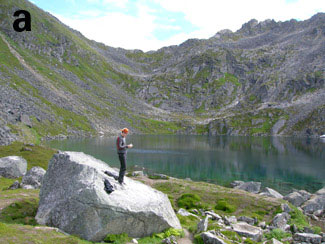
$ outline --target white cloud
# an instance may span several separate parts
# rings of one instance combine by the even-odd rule
[[[127,6],[128,2],[128,0],[103,0],[103,4],[113,5],[117,7],[124,8]]]
[[[183,13],[186,19],[198,29],[189,33],[182,32],[181,27],[176,25],[175,19],[170,19],[170,24],[157,24],[156,10],[149,7],[144,0],[140,0],[136,5],[138,11],[136,16],[118,12],[112,12],[101,15],[95,12],[89,12],[89,18],[68,18],[56,15],[61,21],[84,34],[87,38],[102,42],[109,46],[126,48],[128,49],[155,50],[164,46],[178,44],[190,38],[209,38],[222,29],[231,29],[233,32],[239,29],[241,25],[254,18],[260,21],[267,19],[274,19],[277,21],[284,21],[293,18],[304,20],[310,17],[320,11],[325,12],[325,0],[298,0],[287,4],[285,0],[274,0],[270,1],[262,0],[199,0],[154,0],[168,11],[178,12]],[[178,30],[181,32],[163,41],[159,40],[153,35],[154,31],[159,29],[172,30]],[[120,7],[124,7],[129,3],[128,0],[102,0],[107,4],[112,4]],[[90,1],[98,1],[96,0],[87,0]]]
[[[200,29],[200,31],[196,33],[202,35],[201,38],[207,38],[222,29],[230,29],[234,31],[238,30],[242,24],[254,18],[260,21],[267,19],[274,19],[277,21],[284,21],[293,18],[297,18],[303,20],[309,18],[318,11],[325,11],[325,0],[298,0],[287,4],[285,0],[274,0],[270,1],[262,0],[226,0],[228,1],[220,0],[177,0],[164,0],[162,1],[154,0],[167,10],[175,12],[181,12],[185,14],[185,18]]]

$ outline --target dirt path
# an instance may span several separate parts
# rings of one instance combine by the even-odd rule
[[[194,243],[194,238],[192,234],[186,229],[184,229],[184,234],[186,235],[182,238],[178,240],[178,244],[190,244]]]

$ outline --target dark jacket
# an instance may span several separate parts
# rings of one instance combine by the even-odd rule
[[[120,153],[127,153],[127,149],[128,147],[126,143],[125,137],[121,137],[123,136],[120,134],[117,139],[116,143],[117,147],[117,152]]]

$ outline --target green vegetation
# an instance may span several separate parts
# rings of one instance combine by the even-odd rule
[[[56,150],[42,146],[36,145],[32,147],[24,144],[20,142],[14,142],[14,143],[8,146],[0,146],[0,157],[12,156],[13,155],[20,156],[24,158],[28,163],[28,170],[31,168],[35,166],[39,166],[45,169],[46,170],[47,169],[49,160],[51,159]],[[25,151],[21,149],[24,147],[28,147],[33,150],[31,151]]]
[[[125,243],[130,241],[133,239],[129,237],[126,233],[121,233],[123,234],[114,235],[116,234],[111,234],[107,235],[104,239],[104,242],[108,243],[121,244],[125,244]]]
[[[289,214],[290,214],[291,217],[288,223],[288,224],[292,225],[294,224],[296,225],[298,229],[303,230],[304,227],[308,227],[309,225],[309,224],[306,217],[298,208],[291,204],[289,204],[289,205],[292,210]]]
[[[200,204],[201,199],[198,195],[189,193],[185,194],[183,194],[177,201],[177,205],[181,208],[189,209],[196,208],[201,208],[202,206],[201,202]]]
[[[290,233],[287,233],[280,229],[273,229],[270,233],[266,233],[265,236],[267,239],[271,239],[274,238],[280,241],[281,241],[281,239],[288,237],[292,236],[291,235]]]
[[[0,215],[0,222],[2,222],[12,224],[37,225],[35,218],[34,218],[37,212],[38,204],[38,199],[32,198],[28,198],[30,199],[26,199],[19,201],[17,201],[11,204],[7,207],[1,210]]]
[[[199,219],[194,216],[183,216],[178,214],[177,216],[180,221],[182,227],[188,229],[190,232],[195,233],[197,229],[197,224],[199,223]]]
[[[197,195],[197,197],[191,197],[188,199],[200,199],[199,201],[195,200],[194,204],[201,205],[203,209],[214,209],[217,204],[220,200],[226,201],[226,206],[232,210],[235,210],[230,215],[240,216],[255,217],[259,220],[270,221],[275,216],[275,212],[281,204],[280,201],[273,201],[271,202],[252,194],[243,193],[235,189],[231,189],[216,185],[202,182],[188,182],[183,180],[171,179],[169,181],[163,182],[158,182],[153,185],[154,188],[163,192],[169,196],[172,196],[171,201],[179,207],[178,201],[183,195],[188,194]],[[221,210],[216,210],[215,212],[221,215],[230,214]],[[186,202],[185,206],[192,206],[190,201]],[[189,219],[183,219],[183,221],[187,221]]]
[[[228,203],[227,202],[226,200],[222,199],[220,199],[217,203],[217,205],[215,207],[216,210],[220,210],[225,212],[228,213],[232,213],[236,211],[236,206],[232,205]]]

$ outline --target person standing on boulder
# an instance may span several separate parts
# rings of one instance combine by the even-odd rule
[[[126,145],[126,137],[129,131],[128,128],[124,128],[121,130],[121,134],[118,136],[116,144],[117,144],[117,150],[119,158],[120,164],[120,170],[118,180],[119,183],[122,184],[124,179],[124,177],[126,170],[126,158],[127,150],[128,148],[132,148],[133,146],[132,144]]]

